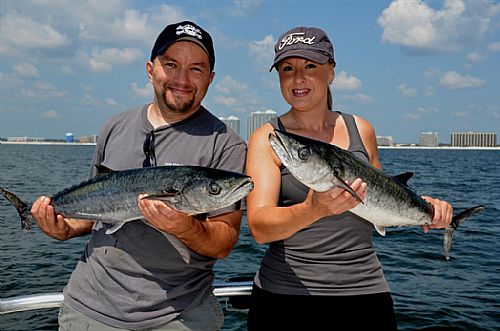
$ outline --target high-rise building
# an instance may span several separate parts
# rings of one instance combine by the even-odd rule
[[[238,117],[234,116],[230,116],[226,117],[219,117],[219,119],[223,121],[225,124],[239,135],[240,135],[240,120]]]
[[[496,133],[486,133],[464,132],[451,132],[451,146],[462,147],[495,147],[497,144],[497,137]]]
[[[420,146],[431,147],[436,147],[439,145],[438,138],[438,133],[436,132],[422,132],[420,135]]]
[[[92,135],[90,136],[82,136],[79,138],[79,142],[82,143],[97,143],[97,135]]]
[[[34,137],[22,136],[20,137],[8,137],[7,140],[9,142],[41,142],[45,140],[44,138],[40,137]]]
[[[376,136],[377,144],[379,146],[392,146],[394,145],[393,138],[392,136]]]
[[[258,128],[273,118],[277,117],[277,113],[274,111],[270,109],[269,109],[265,111],[258,111],[250,113],[247,118],[247,139],[248,141],[250,137],[253,132]]]

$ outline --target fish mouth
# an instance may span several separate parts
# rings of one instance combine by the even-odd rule
[[[251,179],[252,178],[248,176],[247,175],[245,179],[240,185],[236,186],[232,191],[231,189],[230,195],[232,195],[236,193],[237,192],[244,192],[246,193],[242,195],[244,196],[248,193],[253,189],[254,185]]]
[[[292,163],[293,159],[287,148],[285,147],[285,143],[283,139],[279,130],[274,130],[275,134],[271,133],[269,134],[268,139],[273,150],[276,154],[277,154],[278,158],[282,160],[286,167],[287,163]]]

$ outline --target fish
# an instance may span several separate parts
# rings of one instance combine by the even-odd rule
[[[199,215],[220,210],[239,202],[254,188],[250,177],[240,173],[199,166],[162,166],[114,171],[102,165],[95,165],[99,170],[100,175],[57,192],[51,198],[51,203],[56,213],[68,218],[93,221],[98,221],[113,225],[105,231],[107,235],[118,231],[125,223],[136,220],[144,220],[138,205],[138,194],[147,194],[146,199],[160,200],[172,208],[190,215]],[[31,230],[32,215],[30,211],[31,207],[14,193],[0,186],[0,191],[7,200],[15,206],[21,220],[21,228],[27,231]],[[181,255],[185,262],[189,264],[190,258],[189,249],[176,237],[168,233],[162,232]]]
[[[319,192],[324,192],[335,187],[343,188],[361,202],[349,211],[371,223],[380,235],[385,236],[386,228],[422,225],[431,225],[434,213],[432,206],[408,186],[408,181],[414,174],[410,172],[394,176],[389,175],[365,161],[358,158],[351,152],[331,144],[281,130],[276,129],[269,136],[268,140],[274,152],[282,163],[298,181],[313,190]],[[449,260],[453,236],[459,225],[471,216],[484,210],[485,205],[478,205],[467,209],[454,216],[449,226],[444,231],[443,247],[445,260]],[[363,201],[349,185],[357,178],[361,178],[367,185],[368,193]]]

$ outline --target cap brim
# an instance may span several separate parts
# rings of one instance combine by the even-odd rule
[[[323,64],[328,62],[330,58],[328,55],[314,51],[307,50],[301,49],[303,50],[291,50],[281,54],[276,58],[275,59],[273,64],[270,68],[269,71],[273,71],[271,70],[281,61],[286,58],[293,57],[298,57],[307,59],[313,61],[317,63]]]

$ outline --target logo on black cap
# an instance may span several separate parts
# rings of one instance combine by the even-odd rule
[[[192,25],[188,24],[184,25],[179,25],[176,30],[177,30],[176,33],[177,35],[186,34],[191,36],[196,37],[201,40],[202,38],[202,34],[201,30],[197,28]]]

